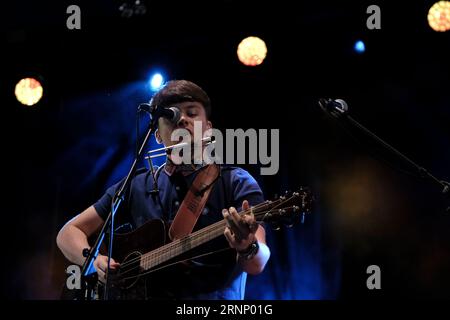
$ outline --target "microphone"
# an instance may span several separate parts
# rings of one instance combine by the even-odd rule
[[[326,111],[330,112],[334,115],[342,115],[347,113],[348,111],[348,106],[347,104],[344,100],[340,99],[336,99],[323,98],[319,99],[319,106]]]
[[[165,108],[166,107],[157,106],[153,106],[148,103],[141,103],[139,106],[138,110],[140,111],[144,111],[152,115],[152,119],[156,124],[160,117],[166,118],[168,120],[173,124],[177,124],[181,117],[181,113],[179,108],[175,107]]]

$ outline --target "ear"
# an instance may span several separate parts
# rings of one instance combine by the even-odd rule
[[[155,137],[158,144],[162,144],[162,140],[158,129],[156,129],[155,133]]]
[[[211,121],[207,121],[207,128],[205,129],[211,129],[212,127],[212,122]]]

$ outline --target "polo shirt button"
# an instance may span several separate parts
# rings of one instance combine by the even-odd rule
[[[180,203],[178,202],[180,201],[175,201],[174,204],[177,208],[178,207]]]
[[[178,187],[177,185],[175,188],[176,191],[179,191],[180,189],[179,185]]]

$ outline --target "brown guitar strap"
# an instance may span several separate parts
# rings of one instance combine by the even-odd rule
[[[198,173],[178,210],[169,230],[169,236],[171,240],[179,239],[191,233],[200,215],[206,204],[213,186],[220,174],[220,167],[216,164],[210,164],[205,167]]]

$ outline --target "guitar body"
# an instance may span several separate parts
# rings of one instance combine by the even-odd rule
[[[144,224],[142,226],[131,232],[120,234],[115,234],[113,244],[113,254],[116,261],[121,263],[130,259],[129,255],[134,251],[142,253],[149,252],[160,247],[168,242],[167,238],[168,230],[166,223],[162,220],[157,219],[151,220]]]
[[[110,286],[108,295],[110,299],[130,300],[153,299],[167,299],[174,295],[164,284],[165,278],[169,276],[169,272],[178,268],[174,267],[163,268],[167,263],[154,268],[159,270],[144,270],[140,265],[143,254],[154,250],[168,243],[168,226],[163,220],[156,219],[149,221],[132,232],[114,235],[113,252],[114,260],[120,263],[121,267],[116,271],[110,273]],[[100,296],[103,300],[103,290],[100,290]]]
[[[210,292],[219,289],[229,277],[235,264],[235,251],[228,248],[225,239],[219,239],[190,250],[149,269],[142,269],[141,262],[145,253],[152,252],[158,253],[158,249],[170,243],[168,235],[168,226],[163,220],[151,220],[132,232],[121,234],[115,234],[114,238],[113,253],[114,260],[122,264],[118,270],[110,274],[109,299],[131,300],[142,299],[179,299],[191,294]],[[212,255],[206,258],[191,258],[213,251],[219,247],[228,249],[219,255]],[[103,290],[99,290],[101,299],[103,297]]]

